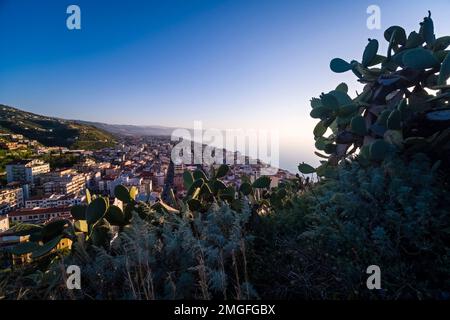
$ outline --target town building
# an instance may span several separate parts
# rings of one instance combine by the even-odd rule
[[[24,203],[24,198],[23,189],[18,187],[14,187],[16,188],[8,188],[0,189],[0,215],[3,215],[10,211],[14,210],[18,208],[23,207]]]
[[[12,151],[15,150],[22,149],[24,149],[28,146],[25,144],[14,142],[0,142],[0,148]]]
[[[36,208],[52,208],[64,206],[71,206],[78,205],[85,201],[85,196],[82,196],[70,194],[53,194],[47,197],[38,197],[40,196],[33,197],[25,201],[25,208],[29,209]]]
[[[64,218],[71,219],[70,208],[69,206],[61,206],[63,207],[49,208],[32,208],[34,209],[25,208],[16,210],[8,214],[10,223],[14,222],[33,223],[40,223],[48,221],[57,218]]]
[[[43,192],[45,195],[58,194],[76,194],[84,190],[86,185],[86,175],[78,172],[73,169],[66,169],[64,170],[54,171],[43,176],[41,180]]]
[[[119,184],[119,180],[117,176],[105,176],[99,181],[98,182],[98,191],[102,194],[104,194],[113,195],[115,187]]]
[[[42,160],[35,159],[33,160],[20,160],[6,165],[7,180],[8,184],[15,181],[20,182],[34,184],[36,176],[50,172],[50,168],[49,164],[42,161]]]
[[[9,229],[10,227],[9,221],[9,217],[7,215],[3,215],[1,216],[0,217],[0,232],[3,232]]]

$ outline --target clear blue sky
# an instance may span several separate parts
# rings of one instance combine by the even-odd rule
[[[206,126],[225,128],[279,128],[283,142],[299,152],[292,154],[300,161],[302,157],[311,158],[313,140],[311,130],[316,122],[309,118],[309,99],[333,88],[342,81],[354,83],[350,75],[333,74],[328,67],[331,58],[360,59],[368,37],[382,39],[383,30],[394,24],[404,26],[408,32],[418,29],[418,24],[430,8],[438,35],[450,35],[450,0],[420,1],[383,1],[217,0],[106,1],[96,0],[35,0],[0,0],[0,102],[38,113],[67,118],[126,124],[141,124],[192,127],[194,120],[202,120]],[[82,14],[82,30],[70,31],[66,28],[66,7],[71,4],[80,5]],[[382,31],[367,30],[366,25],[366,8],[371,4],[380,5],[382,15]]]

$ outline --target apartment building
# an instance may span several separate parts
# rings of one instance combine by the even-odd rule
[[[69,195],[61,194],[53,194],[47,197],[34,197],[29,199],[25,201],[25,208],[31,209],[39,207],[40,208],[52,208],[64,206],[72,206],[81,204],[85,200],[85,196],[81,196],[68,194]]]
[[[58,194],[76,194],[80,192],[85,189],[86,183],[86,175],[81,173],[77,173],[77,171],[72,169],[68,169],[66,170],[62,170],[49,173],[42,177],[42,185],[43,191],[45,195]]]
[[[16,210],[8,214],[10,223],[14,222],[35,223],[40,223],[57,218],[64,218],[71,219],[70,207],[66,206],[51,208],[37,208],[31,209],[27,208],[21,209]]]
[[[77,172],[76,170],[72,168],[67,168],[69,169],[61,169],[52,171],[46,174],[41,177],[41,182],[44,183],[46,182],[55,180],[60,179],[66,176],[77,174]]]
[[[116,176],[104,176],[98,182],[98,191],[103,194],[107,194],[112,195],[114,194],[114,189],[120,182],[119,178]]]
[[[95,161],[91,159],[85,159],[84,161],[77,163],[74,167],[78,172],[87,173],[91,172],[98,171],[102,172],[111,167],[111,164],[107,162],[102,162],[98,163]]]
[[[49,164],[37,159],[32,160],[20,160],[6,165],[7,181],[9,183],[14,182],[14,181],[33,184],[35,181],[36,176],[50,172],[50,168]]]
[[[26,148],[27,146],[28,145],[16,142],[0,142],[0,148],[6,149],[9,150],[16,150]]]
[[[24,204],[24,198],[23,189],[18,187],[16,188],[8,188],[0,189],[0,214],[5,214],[10,211],[22,207]]]
[[[9,217],[6,215],[2,215],[4,216],[0,216],[0,232],[3,232],[9,229]]]

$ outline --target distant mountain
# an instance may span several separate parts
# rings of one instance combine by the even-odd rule
[[[112,146],[116,143],[115,137],[110,133],[98,127],[85,123],[40,115],[20,110],[19,109],[0,104],[0,133],[9,133],[20,134],[29,139],[36,140],[45,146],[56,146],[65,147],[73,149],[84,149],[89,150]]]
[[[118,135],[129,136],[171,136],[175,128],[166,127],[160,126],[149,126],[127,125],[109,124],[96,122],[92,122],[77,120],[78,123],[80,123],[93,126],[97,128],[108,132],[112,134]]]

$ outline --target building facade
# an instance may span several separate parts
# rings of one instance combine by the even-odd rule
[[[39,207],[40,208],[52,208],[64,206],[70,206],[79,205],[85,200],[85,196],[72,195],[54,194],[50,195],[52,196],[46,197],[37,197],[31,198],[25,201],[25,208],[30,209]]]
[[[71,219],[70,208],[71,207],[65,206],[64,207],[48,208],[21,209],[12,212],[8,214],[10,223],[14,222],[33,223],[41,223],[57,218],[64,218]]]
[[[86,175],[78,172],[72,169],[57,171],[44,175],[41,180],[44,195],[59,194],[76,194],[84,190],[86,186]]]
[[[0,216],[0,232],[3,232],[8,230],[9,228],[9,217],[6,215],[2,215],[4,216]]]
[[[10,211],[14,210],[18,208],[23,207],[24,203],[24,198],[23,189],[21,188],[7,188],[3,189],[0,189],[0,214],[4,214]]]
[[[7,181],[8,183],[15,182],[29,183],[32,184],[35,182],[35,177],[42,174],[50,172],[50,168],[49,164],[37,159],[32,160],[22,160],[6,165]]]

